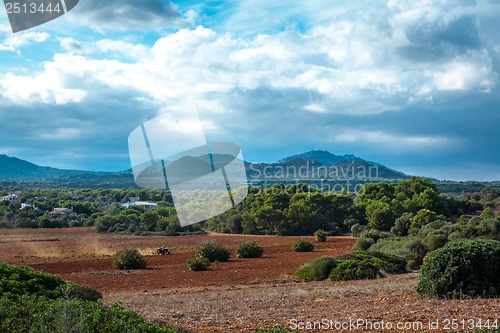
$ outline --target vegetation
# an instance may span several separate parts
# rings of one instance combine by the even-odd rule
[[[318,281],[327,279],[332,269],[336,266],[337,262],[333,257],[327,256],[321,256],[323,257],[316,258],[305,264],[300,267],[294,274],[296,276],[310,281],[314,280]]]
[[[254,241],[250,241],[252,242],[246,242],[240,243],[237,247],[235,251],[235,257],[240,258],[261,258],[264,252],[264,248],[260,245]]]
[[[483,297],[497,297],[500,293],[500,242],[493,241],[467,240],[451,243],[429,254],[421,269],[420,278],[415,290],[421,295],[425,295],[445,297],[482,296]]]
[[[314,244],[313,244],[305,239],[306,238],[299,238],[292,246],[291,248],[296,252],[312,252],[314,249]]]
[[[323,280],[327,278],[334,280],[346,280],[369,279],[384,277],[383,273],[397,274],[406,272],[406,262],[404,258],[379,252],[363,251],[357,251],[336,258],[325,256],[314,259],[300,267],[294,274],[294,275],[307,280]]]
[[[221,262],[228,261],[230,256],[229,251],[216,241],[212,240],[204,241],[199,243],[195,251],[196,258],[207,258],[211,262],[217,261]]]
[[[351,280],[372,279],[384,276],[380,272],[379,268],[371,261],[367,259],[361,260],[346,259],[348,260],[343,260],[337,264],[337,266],[330,272],[329,277],[332,280]]]
[[[128,248],[130,249],[125,249],[118,252],[116,254],[113,261],[113,268],[123,270],[143,269],[147,267],[147,263],[145,259],[137,249],[133,248]]]
[[[325,231],[320,229],[321,230],[317,230],[314,234],[315,240],[317,242],[326,242],[327,240],[327,235],[328,235]]]
[[[204,257],[198,257],[193,259],[188,260],[186,264],[187,264],[188,269],[192,271],[208,271],[211,265],[211,261],[208,258]]]
[[[119,332],[174,333],[181,331],[173,328],[168,328],[151,322],[132,311],[125,309],[118,304],[107,307],[95,299],[101,294],[87,287],[76,286],[54,275],[36,271],[29,267],[8,265],[0,262],[0,331],[6,333],[29,332]]]

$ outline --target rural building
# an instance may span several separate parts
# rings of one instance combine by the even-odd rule
[[[54,208],[54,210],[48,214],[53,215],[76,215],[76,213],[72,210],[74,209],[66,208]]]
[[[21,199],[21,197],[16,194],[10,194],[8,195],[1,198],[0,197],[0,201],[7,201],[11,203],[19,203]]]
[[[38,208],[33,204],[26,203],[22,203],[20,209],[21,210],[27,208],[34,208],[32,209],[38,210]]]
[[[135,201],[133,202],[129,202],[122,204],[122,207],[127,208],[131,207],[132,206],[140,206],[144,208],[146,210],[153,210],[157,208],[157,204],[155,203],[143,201]]]

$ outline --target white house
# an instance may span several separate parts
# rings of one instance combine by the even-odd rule
[[[34,210],[38,210],[38,206],[37,208],[34,204],[25,203],[21,203],[20,211],[21,210],[22,210],[26,208],[33,208]]]
[[[153,210],[157,208],[157,204],[155,203],[143,201],[135,201],[133,202],[129,202],[122,204],[122,207],[127,208],[131,207],[132,206],[140,206],[144,208],[146,210]]]
[[[10,194],[8,195],[1,198],[0,197],[0,201],[7,201],[11,203],[19,203],[21,199],[21,197],[16,194]]]

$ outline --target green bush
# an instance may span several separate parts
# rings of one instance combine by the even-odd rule
[[[67,294],[69,298],[78,300],[87,301],[91,301],[96,302],[101,299],[102,299],[102,294],[98,291],[90,287],[77,285],[72,284],[68,289],[68,290]]]
[[[8,265],[4,263],[0,262],[0,296],[11,298],[15,298],[21,295],[28,294],[38,296],[42,296],[53,299],[63,296],[65,291],[72,285],[59,278],[59,276],[47,273],[36,271],[32,267],[24,266]]]
[[[61,298],[53,300],[44,297],[29,295],[23,295],[17,301],[5,298],[0,298],[0,332],[5,333],[34,332],[84,332],[103,333],[116,332],[139,333],[178,333],[182,331],[151,322],[133,311],[124,309],[121,305],[117,304],[107,307],[98,302],[88,302]]]
[[[314,234],[315,240],[317,242],[326,242],[327,240],[327,235],[328,235],[326,231],[319,229],[321,230],[317,230]]]
[[[292,246],[291,248],[296,252],[312,252],[314,249],[314,244],[313,244],[305,239],[306,238],[299,238]]]
[[[212,262],[217,261],[221,262],[228,261],[230,255],[228,250],[214,240],[209,240],[207,241],[203,241],[199,243],[195,251],[196,255],[196,258],[208,258]]]
[[[281,327],[277,327],[275,328],[269,328],[271,329],[265,328],[261,328],[258,330],[253,333],[293,333],[297,331],[289,331]]]
[[[88,287],[78,286],[66,281],[55,275],[36,271],[29,267],[9,265],[0,262],[0,332],[5,333],[32,332],[85,332],[106,333],[111,332],[152,333],[179,333],[183,331],[153,323],[134,312],[123,308],[118,304],[107,307],[100,302],[93,302],[101,298],[100,293]]]
[[[129,248],[120,251],[116,253],[113,263],[113,268],[123,270],[143,269],[147,267],[147,263],[144,257],[140,253],[137,249],[133,248]]]
[[[428,250],[421,240],[413,237],[395,237],[393,238],[388,238],[379,240],[376,244],[372,245],[369,249],[369,251],[380,252],[396,255],[405,258],[407,262],[407,269],[416,269],[420,267],[422,259],[426,254]]]
[[[199,257],[201,258],[196,258],[188,260],[186,264],[187,264],[188,269],[192,271],[206,271],[210,268],[211,264],[210,260],[208,258],[204,257]]]
[[[466,240],[450,243],[430,253],[421,268],[419,281],[416,287],[417,294],[446,297],[478,296],[491,297],[497,297],[500,293],[500,242],[493,241]]]
[[[336,265],[337,261],[333,257],[327,256],[321,256],[323,257],[316,258],[312,260],[308,263],[301,266],[294,274],[295,276],[311,281],[315,280],[318,281],[327,279],[331,271]]]
[[[351,260],[343,260],[338,262],[336,266],[330,273],[329,278],[332,280],[351,280],[372,279],[383,276],[377,266],[372,263],[369,259],[361,260]]]
[[[309,263],[311,268],[311,275],[314,280],[322,280],[327,279],[331,271],[336,265],[336,261],[333,257],[327,256],[322,256],[314,259]]]
[[[407,264],[406,260],[402,257],[385,253],[373,251],[355,251],[355,252],[343,255],[337,258],[340,260],[356,260],[360,261],[367,260],[379,269],[380,269],[390,274],[398,274],[405,273]]]
[[[306,263],[306,264],[301,265],[298,270],[292,274],[300,278],[311,281],[312,280],[314,280],[311,273],[311,267],[310,263]]]
[[[258,258],[262,257],[264,250],[264,248],[260,245],[255,242],[256,241],[250,241],[252,242],[248,242],[240,243],[237,247],[235,251],[235,257],[240,258]]]
[[[363,250],[361,251],[367,250],[376,242],[373,240],[375,239],[362,237],[357,239],[353,247],[353,250],[356,251]]]

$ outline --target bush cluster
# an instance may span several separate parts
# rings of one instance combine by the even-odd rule
[[[406,262],[404,258],[398,256],[390,255],[378,252],[364,251],[358,251],[341,256],[336,259],[329,256],[325,256],[317,258],[301,266],[294,274],[294,275],[307,280],[323,280],[327,278],[334,280],[346,280],[371,279],[379,277],[383,277],[383,273],[397,274],[406,272]]]
[[[495,297],[500,295],[500,242],[494,241],[470,240],[464,240],[450,243],[441,248],[434,251],[428,255],[421,269],[419,282],[416,287],[417,294],[424,295],[455,298],[466,296],[476,296]]]
[[[332,269],[336,266],[337,262],[333,257],[329,256],[321,256],[323,257],[316,258],[305,264],[300,267],[294,274],[299,277],[310,281],[314,280],[318,281],[327,279]]]
[[[328,233],[321,229],[319,230],[318,230],[314,233],[315,241],[318,242],[326,242],[327,240]]]
[[[228,261],[230,255],[228,250],[216,241],[213,240],[201,241],[196,248],[195,253],[196,258],[207,258],[211,262],[217,261],[222,262]]]
[[[262,257],[264,250],[264,248],[260,245],[254,241],[250,241],[252,242],[246,242],[240,243],[237,247],[235,251],[235,257],[240,258],[258,258]]]
[[[198,257],[193,259],[188,260],[186,264],[187,264],[188,269],[192,271],[206,271],[210,268],[211,264],[210,260],[209,259],[205,257],[201,257],[201,258]]]
[[[182,331],[172,328],[168,328],[151,322],[134,312],[126,309],[117,304],[107,307],[96,301],[101,298],[99,292],[88,287],[78,286],[66,281],[55,275],[36,271],[29,267],[9,265],[0,262],[0,332],[7,333],[30,332],[93,332],[98,333],[117,332],[178,333]]]
[[[291,248],[296,252],[312,252],[314,249],[314,244],[313,244],[305,239],[306,238],[299,238],[292,246]]]
[[[144,257],[140,253],[137,249],[133,248],[129,248],[120,251],[116,253],[113,263],[113,268],[123,270],[143,269],[147,267],[147,263]]]

